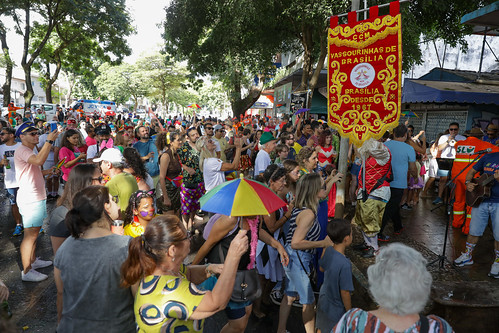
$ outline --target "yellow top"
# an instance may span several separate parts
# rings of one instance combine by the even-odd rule
[[[156,276],[151,275],[144,278],[141,282],[136,297],[134,305],[135,316],[138,327],[138,332],[164,332],[168,333],[181,332],[203,332],[204,320],[190,320],[189,318],[201,302],[206,292],[198,289],[195,284],[188,281],[186,277],[186,267],[182,265],[180,271],[181,276],[168,275]]]
[[[124,230],[124,235],[133,237],[133,238],[141,236],[144,233],[145,229],[140,223],[136,222],[132,222],[132,223],[125,225]]]

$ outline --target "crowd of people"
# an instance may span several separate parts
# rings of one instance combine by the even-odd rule
[[[448,175],[433,162],[439,157],[452,158],[460,138],[454,130],[456,123],[429,148],[422,131],[414,137],[414,129],[401,124],[381,140],[369,140],[358,149],[352,145],[349,151],[351,180],[347,200],[355,206],[354,222],[361,228],[362,242],[353,245],[352,223],[334,217],[336,184],[345,176],[336,171],[339,154],[339,135],[323,122],[298,116],[294,122],[291,118],[253,117],[226,120],[173,117],[142,119],[134,116],[100,117],[69,115],[59,120],[57,128],[41,119],[24,118],[15,129],[0,119],[5,187],[8,191],[15,227],[14,236],[23,235],[20,249],[22,264],[21,279],[27,282],[40,282],[49,277],[37,270],[53,265],[57,290],[58,332],[153,332],[202,331],[205,319],[224,309],[228,321],[221,332],[244,332],[251,315],[261,318],[266,316],[263,306],[272,302],[279,305],[278,333],[287,332],[288,317],[293,306],[301,307],[305,332],[415,332],[429,326],[430,332],[452,332],[450,325],[440,317],[419,315],[428,300],[432,279],[419,252],[400,243],[380,248],[379,243],[390,241],[385,228],[391,220],[395,234],[403,232],[399,209],[409,209],[428,193],[424,180],[428,166],[430,177],[426,184],[439,175],[441,186]],[[267,216],[228,216],[201,211],[200,198],[218,185],[241,176],[261,182],[285,202],[285,206]],[[496,257],[489,275],[499,278],[499,170],[499,153],[484,156],[466,175],[466,186],[470,191],[476,185],[471,181],[477,172],[494,175],[492,195],[471,212],[471,222],[466,251],[455,263],[460,266],[472,264],[471,253],[490,216],[493,220]],[[351,245],[365,258],[376,258],[368,272],[370,290],[380,308],[369,312],[353,307],[351,296],[353,289],[351,264],[344,251]],[[36,257],[37,238],[48,216],[48,229],[55,258],[53,262]],[[186,261],[191,250],[190,241],[201,223],[197,217],[205,216],[206,224],[202,226],[203,243],[190,263]],[[497,145],[497,127],[487,132],[491,146]],[[5,284],[0,283],[0,300],[8,297]],[[47,201],[54,201],[55,208],[47,217]],[[415,282],[409,291],[403,283],[409,279]],[[443,186],[435,204],[444,198]],[[241,291],[239,284],[250,285]]]

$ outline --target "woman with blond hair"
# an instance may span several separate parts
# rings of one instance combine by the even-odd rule
[[[200,153],[200,168],[203,172],[203,176],[206,192],[207,192],[225,181],[225,171],[234,171],[238,168],[240,160],[242,145],[242,140],[238,138],[235,139],[236,151],[233,162],[231,163],[224,162],[216,157],[216,144],[213,138],[201,137],[196,141],[196,147]]]
[[[320,198],[325,196],[325,190],[326,184],[317,173],[309,173],[301,177],[297,185],[296,192],[295,205],[291,213],[289,220],[289,229],[286,236],[285,249],[289,256],[289,265],[284,268],[287,280],[285,295],[280,303],[278,333],[282,333],[286,332],[286,325],[292,304],[299,295],[299,302],[303,305],[302,316],[306,333],[313,333],[315,329],[315,297],[309,276],[316,248],[323,248],[328,246],[329,242],[325,240],[319,240],[321,228],[317,218],[317,213]]]

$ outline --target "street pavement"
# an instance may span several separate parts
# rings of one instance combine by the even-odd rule
[[[41,272],[49,275],[48,279],[39,283],[21,282],[21,263],[19,249],[22,237],[13,237],[14,222],[10,213],[9,204],[4,194],[0,194],[0,268],[0,277],[10,289],[9,303],[13,314],[11,321],[16,325],[17,331],[32,332],[55,332],[56,324],[56,290],[53,278],[53,267],[43,268]],[[411,211],[402,211],[403,221],[405,229],[402,235],[393,237],[392,241],[400,241],[416,248],[430,261],[436,259],[442,251],[446,218],[443,208],[430,213],[432,199],[420,199],[420,203]],[[493,239],[489,226],[475,249],[474,257],[475,265],[462,268],[455,268],[449,263],[464,250],[466,236],[457,229],[450,228],[446,257],[449,261],[441,269],[437,263],[429,267],[435,281],[492,281],[497,289],[499,286],[499,280],[486,277],[493,259]],[[367,268],[375,259],[365,259],[349,249],[347,253],[354,265],[354,271],[356,291],[353,296],[353,305],[368,309],[374,306],[366,291],[361,288],[364,286]],[[262,309],[268,316],[261,320],[251,317],[246,332],[276,332],[278,320],[278,305],[269,305]],[[48,234],[39,234],[36,254],[43,259],[54,259]],[[223,311],[206,320],[205,333],[219,332],[227,320]],[[287,327],[291,333],[304,333],[301,317],[301,309],[293,308]],[[353,207],[347,207],[347,217],[353,216]],[[358,230],[355,228],[355,242],[360,240]],[[54,201],[47,204],[50,212],[54,207]],[[392,235],[391,225],[385,233]]]

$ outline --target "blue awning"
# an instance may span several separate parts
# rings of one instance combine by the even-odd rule
[[[497,20],[499,13],[499,1],[498,1],[491,4],[474,11],[466,14],[462,17],[461,22],[463,24],[479,25],[493,27],[499,27],[499,21]]]
[[[468,13],[461,18],[461,23],[470,25],[474,26],[474,34],[482,34],[486,32],[487,35],[499,35],[499,1],[498,1],[491,4],[476,10],[472,12]]]
[[[403,88],[402,99],[402,103],[453,103],[476,104],[494,104],[499,105],[499,85],[462,82],[432,81],[422,80],[405,79]]]

